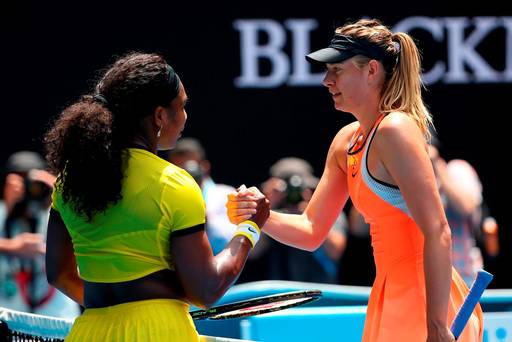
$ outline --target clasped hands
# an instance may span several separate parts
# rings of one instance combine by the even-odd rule
[[[270,215],[270,203],[266,197],[255,187],[246,188],[245,184],[241,186],[228,195],[228,201],[226,204],[228,217],[231,223],[238,224],[244,221],[249,220],[255,222],[261,229]]]

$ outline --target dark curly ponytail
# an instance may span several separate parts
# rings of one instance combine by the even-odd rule
[[[90,96],[84,96],[81,100],[65,109],[51,130],[47,133],[45,138],[47,153],[46,158],[51,169],[59,175],[59,185],[65,202],[71,202],[75,211],[81,215],[86,215],[90,221],[94,212],[104,210],[110,202],[114,202],[120,199],[121,184],[119,180],[122,178],[121,157],[119,150],[112,144],[112,113],[102,104],[97,102]]]
[[[62,192],[64,202],[69,203],[78,216],[83,216],[90,222],[96,213],[105,211],[107,207],[121,199],[122,180],[124,171],[122,150],[127,147],[140,129],[141,119],[153,113],[157,106],[168,106],[177,95],[176,84],[179,80],[173,70],[161,56],[153,54],[131,53],[115,62],[105,73],[95,87],[94,95],[87,95],[65,109],[45,136],[46,156],[50,169],[58,175],[57,190]]]

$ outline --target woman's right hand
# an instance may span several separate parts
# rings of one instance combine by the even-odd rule
[[[270,215],[270,203],[266,197],[255,187],[247,188],[243,184],[234,192],[228,195],[228,201],[226,205],[228,217],[231,223],[238,224],[246,220],[250,220],[256,223],[261,229]]]

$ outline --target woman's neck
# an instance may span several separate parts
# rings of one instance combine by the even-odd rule
[[[148,138],[142,135],[138,134],[129,142],[128,147],[132,147],[146,150],[152,153],[157,154],[157,148],[156,143],[152,143]]]
[[[371,111],[373,112],[369,112],[362,115],[354,115],[358,121],[360,125],[361,131],[365,137],[368,134],[381,114],[379,111]]]
[[[369,91],[364,98],[354,110],[353,114],[359,122],[362,133],[366,136],[370,131],[373,128],[374,124],[381,115],[380,104],[381,99],[377,92],[373,91]]]

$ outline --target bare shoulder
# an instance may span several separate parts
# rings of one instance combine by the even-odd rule
[[[419,130],[419,128],[414,120],[408,115],[402,112],[392,112],[386,115],[379,126],[379,129],[392,132],[398,130]]]
[[[397,144],[411,142],[425,142],[424,136],[414,119],[402,112],[391,112],[384,118],[378,128],[375,141],[378,146],[381,142],[385,142],[393,144]]]
[[[375,148],[377,153],[384,164],[391,159],[404,161],[413,158],[419,158],[428,157],[427,148],[427,143],[423,133],[415,120],[406,114],[401,112],[392,112],[385,117],[379,126],[372,144]]]
[[[356,131],[359,127],[359,122],[355,121],[341,128],[336,135],[331,145],[331,149],[335,149],[338,152],[346,152],[350,141]]]

